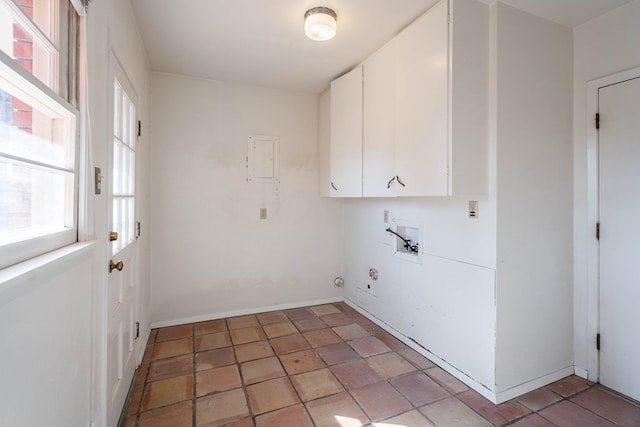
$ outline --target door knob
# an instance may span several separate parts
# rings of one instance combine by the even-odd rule
[[[119,270],[117,271],[122,271],[124,264],[122,260],[121,260],[116,263],[113,262],[113,260],[110,260],[109,265],[109,273],[110,273],[115,269]]]

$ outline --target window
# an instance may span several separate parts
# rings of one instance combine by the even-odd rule
[[[134,241],[135,211],[135,165],[136,133],[136,111],[134,105],[120,81],[116,78],[114,82],[114,118],[112,187],[113,191],[113,203],[112,230],[118,232],[119,238],[112,243],[112,251],[114,255]]]
[[[76,78],[78,16],[68,0],[0,0],[0,268],[5,267],[77,241],[77,191],[78,183],[77,153],[78,125]]]

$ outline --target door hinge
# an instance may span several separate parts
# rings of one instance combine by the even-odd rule
[[[141,120],[138,120],[137,125],[137,136],[140,137],[141,135]]]
[[[599,350],[600,350],[601,346],[601,340],[600,333],[598,333],[596,337],[596,349]]]
[[[138,339],[140,335],[140,322],[138,321],[136,322],[135,323],[135,339]]]
[[[595,120],[595,125],[596,129],[599,129],[600,127],[600,117],[599,113],[596,113]]]
[[[596,239],[599,240],[600,240],[600,225],[599,221],[596,225]]]

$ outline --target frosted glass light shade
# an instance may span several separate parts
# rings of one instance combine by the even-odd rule
[[[337,27],[336,20],[337,16],[333,10],[325,7],[317,7],[308,10],[305,14],[305,33],[308,38],[318,41],[323,41],[331,39],[335,36]]]

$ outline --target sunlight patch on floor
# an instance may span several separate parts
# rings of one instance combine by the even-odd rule
[[[360,420],[348,417],[339,416],[338,415],[333,416],[340,426],[341,427],[360,427],[362,424]],[[410,427],[403,424],[390,423],[380,422],[378,423],[373,423],[373,427]]]

